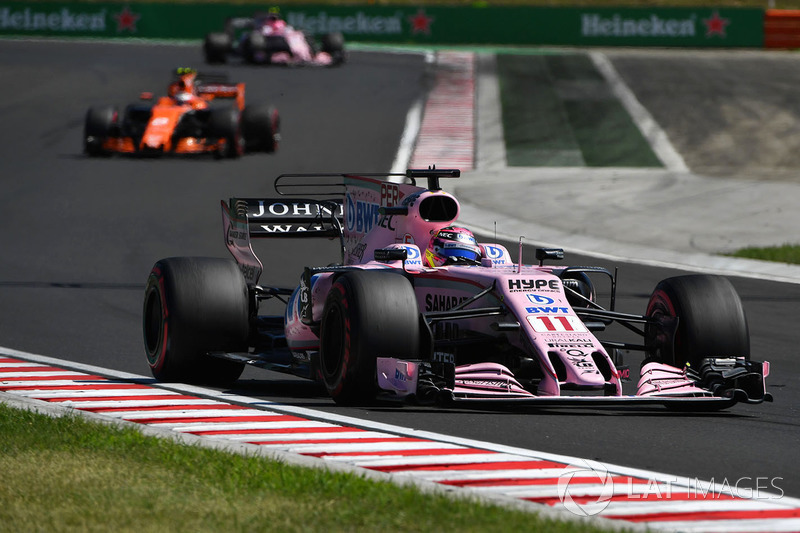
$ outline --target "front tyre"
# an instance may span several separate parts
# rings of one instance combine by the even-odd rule
[[[212,109],[209,118],[208,128],[210,137],[220,139],[225,141],[224,146],[218,153],[219,156],[230,158],[238,158],[244,153],[245,145],[241,130],[240,114],[237,108],[232,107],[228,108],[222,108]]]
[[[276,151],[280,137],[280,117],[276,108],[268,105],[247,105],[242,113],[242,132],[245,142],[245,147],[247,152],[260,151],[271,153]]]
[[[237,266],[233,261],[214,258],[177,257],[160,260],[154,265],[146,285],[143,314],[143,333],[147,359],[153,375],[158,381],[175,381],[226,386],[236,381],[243,371],[243,364],[212,357],[205,354],[214,351],[236,352],[247,351],[249,326],[248,288]]]
[[[364,404],[374,400],[377,390],[377,357],[392,357],[411,359],[417,357],[420,349],[420,334],[419,311],[414,290],[409,281],[400,274],[389,272],[358,270],[343,274],[333,283],[324,306],[320,337],[319,369],[329,394],[337,403],[345,405]]]
[[[652,318],[677,317],[678,325],[673,338],[652,324],[645,328],[645,343],[648,347],[648,355],[654,359],[679,368],[687,364],[699,368],[703,359],[717,357],[744,357],[749,359],[750,351],[748,326],[742,303],[736,290],[727,278],[711,275],[688,275],[665,279],[657,285],[650,298],[645,315]]]
[[[269,62],[269,55],[267,52],[267,42],[265,36],[258,30],[253,30],[246,34],[241,44],[243,58],[248,63],[252,64]]]
[[[337,32],[322,35],[321,44],[322,51],[327,52],[331,57],[333,61],[331,66],[338,66],[345,62],[344,38],[342,33]]]
[[[103,147],[104,142],[111,136],[118,120],[118,110],[110,106],[104,106],[100,107],[92,107],[88,110],[85,118],[84,133],[84,152],[88,155],[93,157],[107,155],[107,151]]]

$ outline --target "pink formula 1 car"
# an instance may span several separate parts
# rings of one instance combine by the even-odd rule
[[[342,64],[345,60],[344,39],[342,33],[331,33],[323,35],[318,43],[312,36],[289,25],[275,12],[257,14],[252,18],[231,18],[226,21],[224,32],[209,33],[205,38],[203,48],[207,64],[224,63],[229,56],[239,56],[247,63],[256,64],[335,66]]]
[[[439,188],[439,179],[459,176],[459,171],[429,169],[388,176],[402,184],[365,174],[280,175],[274,184],[282,199],[235,199],[221,203],[225,242],[235,261],[207,258],[169,258],[157,262],[149,275],[144,302],[144,339],[149,364],[156,379],[230,385],[249,364],[321,381],[338,404],[365,404],[380,399],[428,402],[525,402],[550,405],[660,404],[683,409],[720,409],[741,401],[753,403],[772,400],[764,385],[770,365],[749,360],[749,335],[741,301],[727,278],[705,275],[677,276],[658,282],[643,316],[614,311],[616,277],[604,268],[546,265],[563,257],[561,249],[536,249],[537,265],[515,263],[504,245],[477,242],[468,230],[454,225],[461,209],[455,197]],[[339,264],[305,268],[295,289],[259,284],[263,268],[251,245],[251,238],[338,238],[342,244]],[[623,395],[623,382],[630,376],[619,355],[622,350],[640,350],[647,353],[635,395]],[[637,344],[600,338],[615,323],[641,336]],[[258,315],[259,304],[272,298],[285,302],[285,312],[278,316]],[[599,304],[596,281],[610,287],[608,307]],[[330,199],[308,199],[296,194],[311,187],[319,198],[324,187]],[[427,187],[416,186],[417,180],[427,180]]]

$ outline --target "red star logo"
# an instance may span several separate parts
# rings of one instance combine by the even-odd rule
[[[113,15],[117,22],[117,33],[124,31],[128,31],[132,33],[137,33],[136,23],[141,16],[132,12],[127,4],[121,12]]]
[[[431,33],[430,26],[434,19],[434,18],[426,15],[423,9],[420,8],[415,15],[407,17],[411,25],[411,30],[412,34],[422,33],[429,34]]]
[[[716,35],[723,37],[726,37],[726,26],[731,23],[729,19],[720,18],[718,11],[714,11],[711,17],[703,20],[703,22],[706,26],[706,37],[710,37]]]

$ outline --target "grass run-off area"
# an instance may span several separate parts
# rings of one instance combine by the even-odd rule
[[[557,523],[526,512],[399,487],[388,482],[371,481],[353,474],[293,466],[253,455],[249,456],[178,443],[168,439],[146,436],[135,428],[104,424],[76,415],[53,417],[0,404],[0,470],[4,477],[0,489],[0,531],[201,532],[205,531],[246,532],[326,532],[447,531],[470,532],[499,531],[595,532],[604,531],[576,521]]]
[[[754,259],[793,264],[800,264],[800,245],[785,244],[781,246],[767,247],[747,247],[727,255],[735,257]]]

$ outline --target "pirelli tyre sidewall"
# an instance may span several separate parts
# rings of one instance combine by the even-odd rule
[[[248,350],[249,325],[248,289],[238,268],[233,261],[215,258],[187,258],[165,258],[155,264],[149,275],[145,291],[143,315],[143,331],[146,356],[153,375],[157,380],[223,385],[232,384],[240,375],[245,365],[205,355],[211,351],[239,352]]]
[[[419,311],[414,290],[409,281],[400,274],[384,271],[357,270],[343,274],[334,281],[325,303],[320,334],[319,370],[329,394],[337,403],[346,405],[367,404],[375,399],[377,391],[376,357],[392,357],[412,359],[418,356],[420,348],[420,334]]]
[[[740,297],[729,280],[721,276],[711,275],[685,275],[662,280],[655,288],[650,298],[646,313],[648,317],[668,316],[678,318],[678,324],[673,343],[669,338],[659,334],[657,328],[651,325],[646,326],[645,343],[652,348],[647,354],[652,358],[680,368],[687,363],[698,368],[703,358],[720,357],[744,357],[749,359],[750,352],[749,333],[746,317]]]

